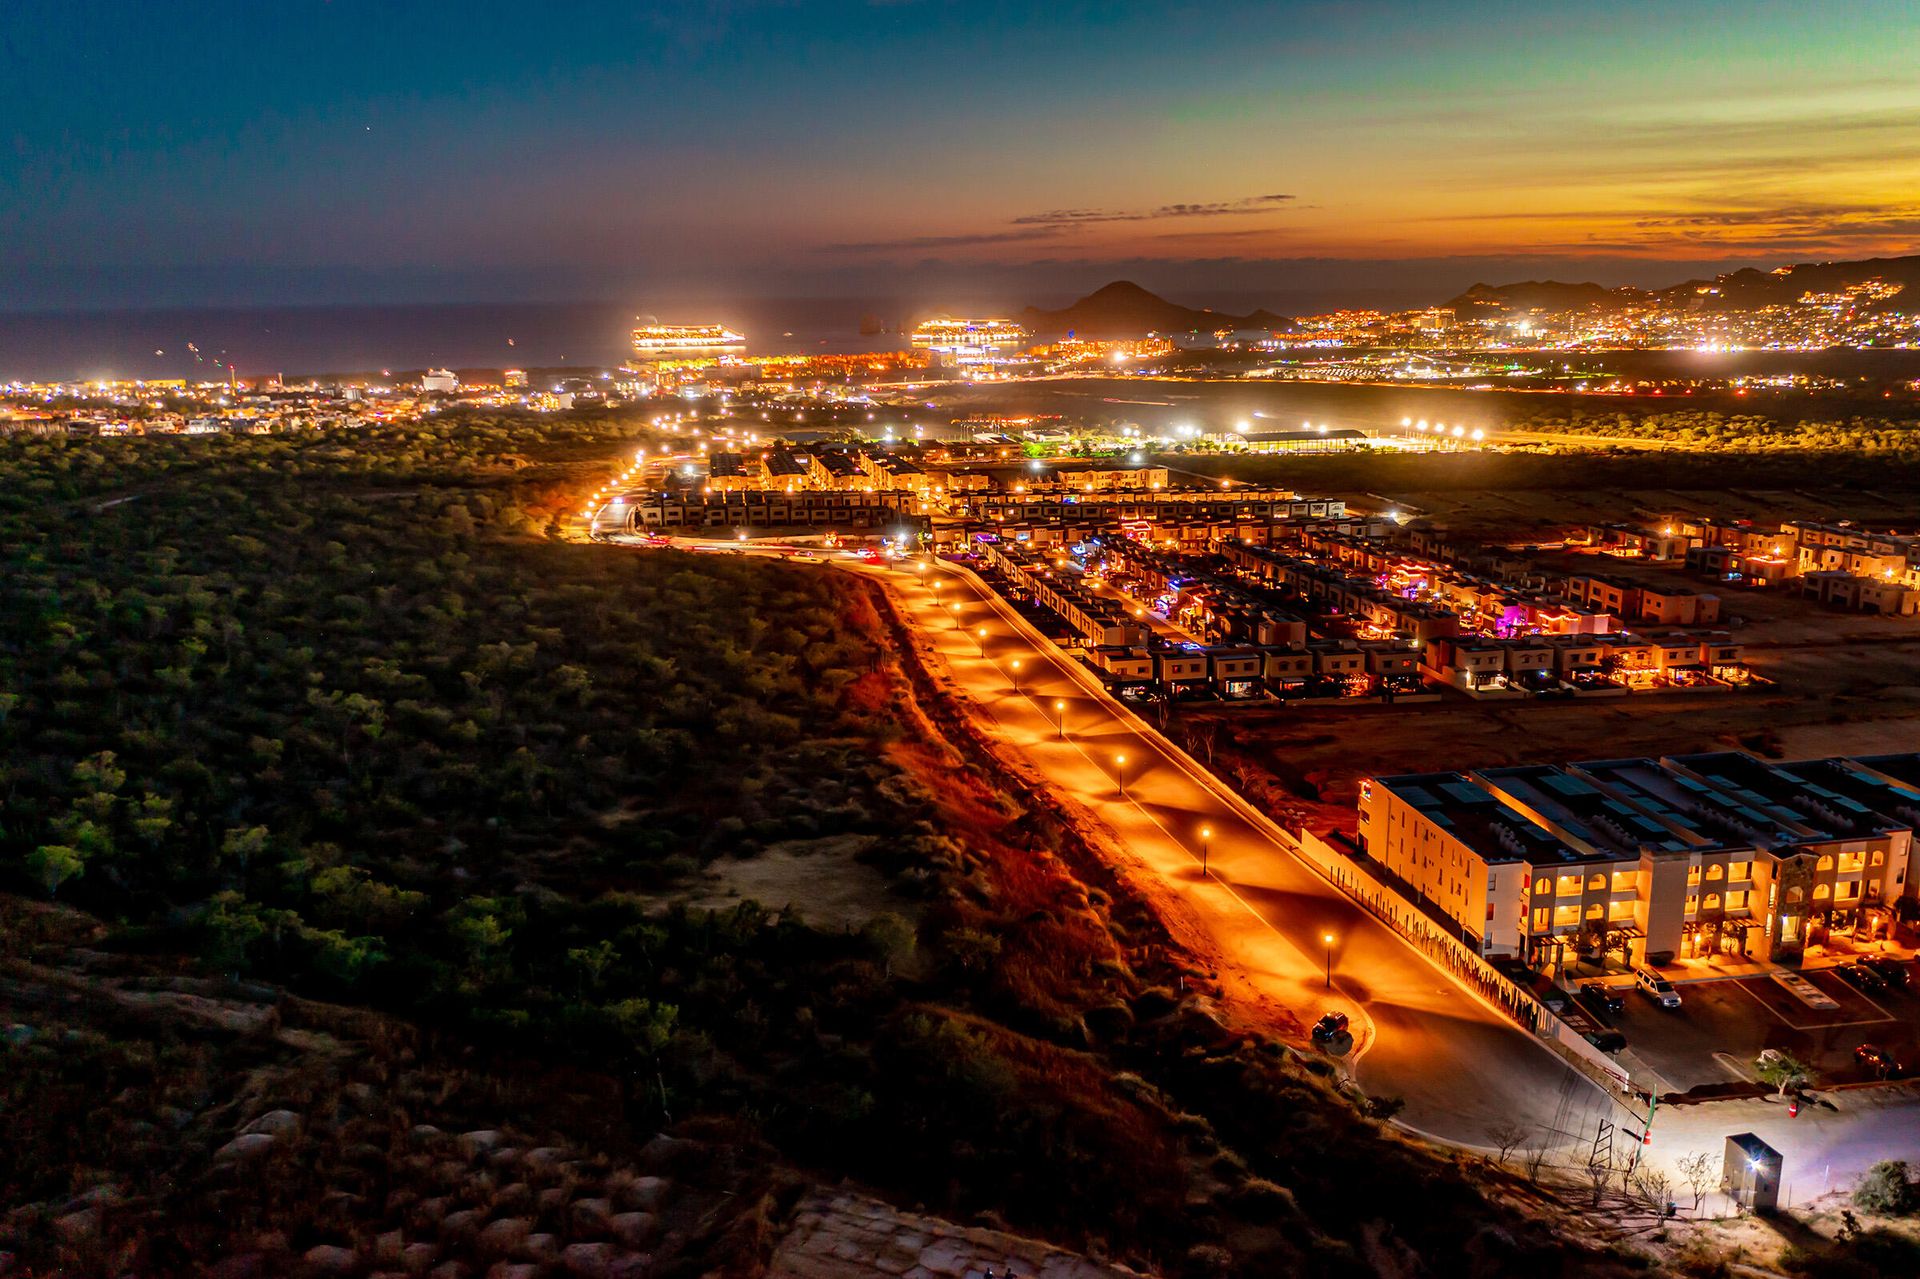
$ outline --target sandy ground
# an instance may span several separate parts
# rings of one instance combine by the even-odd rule
[[[857,929],[879,912],[892,911],[910,919],[919,914],[917,904],[891,891],[885,875],[857,860],[872,842],[865,836],[841,836],[824,839],[778,843],[746,859],[718,858],[702,871],[700,887],[689,905],[697,909],[729,909],[748,899],[774,910],[794,908],[815,927]]]

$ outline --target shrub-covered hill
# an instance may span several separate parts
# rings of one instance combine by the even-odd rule
[[[1364,1274],[1467,1254],[1488,1274],[1619,1274],[1620,1259],[1578,1247],[1480,1189],[1462,1170],[1393,1138],[1272,1039],[1225,1030],[1155,919],[1047,798],[1022,789],[940,701],[879,600],[852,579],[815,567],[564,544],[543,534],[565,484],[591,485],[636,441],[622,422],[460,421],[347,436],[0,442],[0,888],[98,919],[40,939],[0,914],[0,1245],[35,1272],[193,1274],[239,1250],[275,1274],[315,1247],[351,1274],[382,1269],[382,1238],[425,1230],[447,1249],[503,1219],[565,1246],[603,1241],[571,1215],[539,1208],[549,1182],[412,1128],[513,1124],[528,1144],[574,1149],[603,1185],[662,1129],[707,1131],[741,1165],[715,1183],[733,1212],[763,1213],[758,1163],[866,1183],[902,1202],[963,1219],[978,1215],[1161,1273]],[[850,846],[885,891],[863,923],[816,927],[784,901],[692,910],[709,866],[770,858]],[[292,1111],[303,1146],[240,1176],[218,1153],[265,1113]],[[314,1014],[314,999],[380,1010],[379,1051],[330,1049],[342,1013]],[[421,1222],[416,1200],[465,1216],[458,1231]],[[209,1031],[210,1000],[244,1009]]]

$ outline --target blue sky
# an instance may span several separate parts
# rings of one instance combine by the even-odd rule
[[[1718,264],[1899,253],[1920,242],[1920,10],[1909,4],[1166,4],[832,3],[531,4],[282,0],[255,4],[10,0],[0,18],[0,306],[606,297],[637,287],[859,293],[930,281],[1069,289],[1128,272],[1166,289],[1280,288],[1309,271],[1368,290],[1457,268],[1461,285],[1505,272],[1662,280]]]

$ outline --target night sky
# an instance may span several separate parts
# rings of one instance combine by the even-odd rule
[[[6,0],[0,18],[0,307],[607,298],[636,288],[838,294],[961,280],[1066,294],[1124,273],[1169,290],[1255,292],[1310,278],[1368,290],[1533,275],[1664,282],[1716,265],[1906,253],[1920,243],[1920,6],[1903,3],[1131,4],[958,2],[606,4],[337,0],[221,1]]]

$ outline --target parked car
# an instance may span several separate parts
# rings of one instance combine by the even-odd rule
[[[1878,1078],[1887,1079],[1905,1074],[1905,1065],[1890,1049],[1871,1043],[1864,1043],[1855,1049],[1856,1062],[1865,1072]]]
[[[1625,1000],[1623,995],[1599,982],[1586,982],[1580,988],[1581,1002],[1587,1005],[1591,1010],[1604,1015],[1615,1015],[1625,1012]]]
[[[1629,1045],[1626,1037],[1619,1030],[1604,1029],[1584,1037],[1598,1050],[1611,1054],[1621,1052]]]
[[[1661,1008],[1671,1010],[1680,1008],[1682,1003],[1680,994],[1670,981],[1648,968],[1643,967],[1635,969],[1635,986],[1642,994]]]
[[[1313,1027],[1310,1035],[1314,1043],[1328,1043],[1348,1033],[1349,1020],[1346,1014],[1329,1010]]]
[[[1864,964],[1837,964],[1833,974],[1852,987],[1866,991],[1884,991],[1887,987],[1887,979]]]
[[[1874,972],[1892,987],[1902,989],[1908,988],[1912,981],[1912,965],[1910,961],[1886,957],[1869,957],[1860,961],[1862,966]]]
[[[1834,972],[1843,980],[1863,991],[1870,992],[1884,991],[1887,987],[1887,981],[1871,968],[1859,963],[1851,963],[1837,966]]]
[[[810,551],[802,550],[793,552],[790,558],[796,561],[807,562],[817,562],[822,558],[817,554]]]

